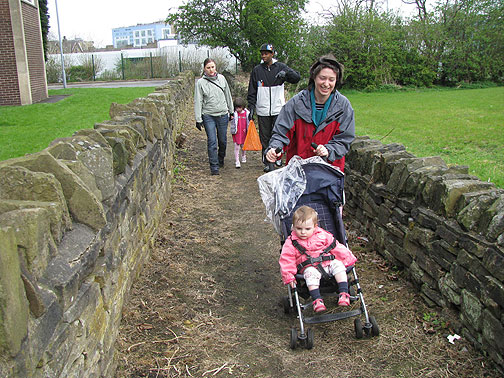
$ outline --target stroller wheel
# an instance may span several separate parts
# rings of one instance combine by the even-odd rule
[[[290,348],[294,350],[295,349],[296,349],[298,337],[296,328],[292,327],[291,329],[290,336]]]
[[[292,313],[293,312],[293,308],[290,305],[289,297],[288,296],[284,296],[283,298],[282,296],[282,304],[284,312],[284,313],[288,315]]]
[[[369,316],[369,322],[370,322],[372,326],[371,331],[371,335],[372,337],[379,336],[380,330],[379,332],[379,327],[376,320],[374,316]]]
[[[363,328],[361,320],[358,318],[357,317],[354,321],[355,334],[357,339],[362,339],[363,337]]]
[[[312,349],[314,345],[314,333],[312,329],[310,328],[308,329],[307,330],[306,347],[306,349]]]

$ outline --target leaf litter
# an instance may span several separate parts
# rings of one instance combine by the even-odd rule
[[[461,332],[457,320],[450,310],[429,308],[402,272],[389,264],[377,253],[367,247],[369,236],[348,229],[349,244],[359,260],[356,265],[369,313],[377,318],[381,336],[357,340],[354,333],[353,318],[314,326],[314,349],[289,349],[289,330],[298,324],[296,318],[284,315],[280,300],[287,293],[281,282],[277,263],[280,249],[279,237],[265,220],[265,211],[259,196],[256,180],[263,172],[259,152],[247,152],[247,162],[239,169],[234,169],[232,140],[229,134],[226,164],[219,176],[210,176],[206,153],[206,137],[191,125],[187,126],[188,139],[177,151],[176,159],[180,170],[172,188],[172,197],[158,228],[155,245],[132,287],[128,301],[124,306],[122,320],[116,344],[117,377],[252,377],[277,378],[361,377],[365,378],[416,377],[450,378],[455,377],[502,377],[493,364],[462,337],[454,344],[448,343],[447,336]]]

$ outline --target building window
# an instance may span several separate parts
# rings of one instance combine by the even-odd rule
[[[153,43],[154,41],[152,37],[149,37],[148,39],[148,43]]]
[[[140,37],[140,31],[136,30],[138,31],[135,31],[134,35],[136,36],[134,37]]]
[[[169,39],[170,37],[170,29],[168,28],[163,28],[162,31],[162,38],[165,39]]]
[[[135,46],[141,45],[140,44],[140,39],[135,39]]]
[[[146,31],[144,30],[141,31],[141,36],[144,37],[146,36]]]

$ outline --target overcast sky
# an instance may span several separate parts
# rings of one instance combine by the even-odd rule
[[[57,0],[61,37],[66,36],[69,40],[76,37],[93,41],[96,47],[102,47],[112,43],[112,29],[117,27],[130,26],[140,23],[149,23],[165,19],[171,8],[176,8],[184,3],[184,0],[92,0],[83,1]],[[51,37],[58,38],[58,26],[56,12],[56,0],[48,0],[50,32]],[[399,10],[404,15],[409,15],[414,8],[404,4],[399,0],[380,0],[384,5],[388,2],[389,9]],[[327,0],[310,0],[307,9],[312,12],[317,12],[329,7],[335,1]]]

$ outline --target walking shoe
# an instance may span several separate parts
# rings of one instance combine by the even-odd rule
[[[313,302],[313,310],[316,312],[320,312],[325,311],[327,310],[326,306],[325,306],[322,298],[319,298],[314,301]]]
[[[242,156],[242,160],[241,161],[242,163],[246,163],[246,156]]]
[[[341,306],[349,306],[350,304],[350,297],[349,293],[343,292],[339,294],[339,298],[338,305]]]
[[[235,166],[237,169],[241,167],[241,165],[239,161],[236,161],[235,164]]]
[[[219,175],[219,170],[211,170],[211,175]]]

